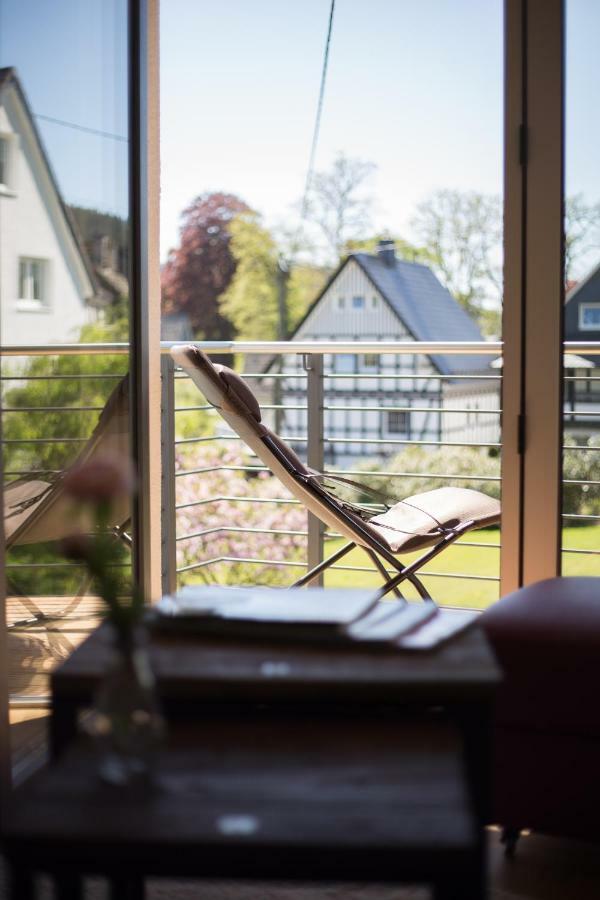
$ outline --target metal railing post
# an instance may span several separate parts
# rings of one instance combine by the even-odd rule
[[[319,354],[306,354],[304,358],[304,365],[307,375],[307,464],[311,468],[321,472],[324,466],[324,436],[323,417],[324,395],[323,370],[323,356]],[[324,526],[318,518],[309,512],[308,517],[307,556],[308,571],[323,561],[323,538]],[[320,575],[311,583],[315,585],[322,585],[324,578]]]
[[[175,402],[174,363],[170,355],[163,355],[161,359],[161,440],[162,468],[161,493],[161,558],[162,590],[163,594],[175,593],[177,585],[176,560],[176,502],[175,479]]]

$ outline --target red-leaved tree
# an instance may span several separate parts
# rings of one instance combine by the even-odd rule
[[[228,286],[235,272],[236,262],[230,250],[230,237],[228,225],[232,218],[240,213],[249,211],[247,205],[235,195],[222,193],[204,193],[197,197],[183,212],[180,233],[180,246],[171,250],[161,276],[163,313],[185,313],[189,318],[190,323],[196,337],[211,340],[230,340],[233,336],[233,328],[230,322],[219,314],[218,298]]]

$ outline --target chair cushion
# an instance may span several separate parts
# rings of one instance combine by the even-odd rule
[[[498,693],[496,712],[498,722],[505,726],[566,733],[600,735],[600,708],[597,685],[600,674],[600,579],[588,577],[561,577],[538,582],[506,596],[483,614],[481,620],[505,674],[505,679]]]
[[[238,398],[247,408],[251,416],[259,423],[261,422],[261,413],[260,406],[252,391],[239,374],[227,367],[220,364],[215,364],[214,368],[219,374],[221,378],[225,383],[228,389],[232,389]]]
[[[498,501],[478,491],[462,488],[444,487],[409,497],[397,503],[387,511],[370,519],[369,523],[393,552],[416,550],[434,545],[441,539],[442,533],[439,526],[452,527],[471,520],[478,527],[498,522],[500,518],[500,505]]]

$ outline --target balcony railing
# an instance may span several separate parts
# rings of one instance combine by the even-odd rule
[[[328,342],[198,344],[210,352],[244,352],[243,375],[258,396],[266,422],[287,440],[310,467],[385,486],[397,498],[443,483],[499,490],[499,458],[496,462],[497,475],[483,471],[449,472],[439,465],[444,448],[459,453],[500,453],[500,373],[441,375],[426,363],[430,354],[499,356],[501,344],[429,344],[414,342]],[[300,506],[280,488],[263,492],[248,489],[248,484],[262,486],[255,476],[267,471],[257,459],[240,448],[239,458],[215,462],[224,447],[241,444],[195,390],[190,397],[187,376],[174,370],[169,356],[163,358],[163,392],[166,429],[163,433],[163,507],[172,513],[165,533],[176,533],[175,546],[165,548],[163,586],[167,591],[191,580],[239,580],[240,570],[248,581],[290,582],[331,552],[341,536],[325,530],[311,514],[302,519]],[[449,569],[432,568],[425,577],[438,597],[444,592],[432,584],[452,585],[452,597],[460,592],[482,606],[498,596],[499,568],[498,531],[460,542]],[[377,583],[378,571],[356,551],[345,564],[333,566],[327,584]],[[439,468],[390,469],[391,461],[398,452],[425,448],[420,464],[435,456]],[[214,424],[209,433],[191,437],[178,423],[196,413]],[[242,491],[209,490],[216,469],[229,471]],[[242,552],[239,537],[251,534],[259,552]],[[203,522],[204,515],[218,508],[221,522]],[[277,542],[287,541],[290,552],[284,559]],[[238,524],[246,507],[251,524]],[[271,519],[271,528],[261,524],[260,519]],[[367,371],[362,364],[365,357],[371,357]],[[356,371],[347,371],[350,356]],[[470,567],[469,553],[479,560]]]
[[[501,369],[443,375],[426,366],[430,355],[484,356],[491,360],[502,355],[501,343],[350,342],[240,342],[198,343],[208,353],[235,354],[245,377],[259,396],[266,418],[312,467],[383,485],[397,497],[443,483],[499,491]],[[172,344],[162,344],[163,403],[162,418],[163,486],[163,588],[169,591],[188,581],[241,580],[289,583],[333,548],[340,536],[326,531],[312,515],[307,516],[225,426],[183,374],[174,370],[168,350]],[[468,536],[451,549],[424,576],[434,595],[445,602],[484,606],[498,596],[500,539],[497,529]],[[89,434],[49,436],[44,432],[45,416],[73,415],[74,407],[89,418],[90,430],[102,406],[85,401],[85,382],[105,380],[108,392],[121,375],[106,371],[43,375],[4,367],[3,389],[35,380],[78,382],[82,385],[80,405],[4,408],[3,416],[40,415],[34,435],[5,442],[5,451],[18,443],[32,451],[53,443],[75,451],[85,444]],[[4,356],[17,357],[80,355],[117,358],[130,351],[126,344],[71,345],[2,348]],[[377,572],[355,552],[344,565],[334,566],[327,584],[376,583]],[[576,560],[576,570],[593,568],[600,552],[588,542],[578,542],[571,527],[563,551],[565,561]],[[32,561],[8,559],[8,575],[16,580],[23,571],[67,572],[73,565],[58,558]],[[565,487],[586,494],[600,487],[600,478],[583,471],[580,477],[565,477]],[[595,524],[600,518],[595,512],[564,512],[565,525]],[[565,409],[565,419],[596,422],[600,409]],[[39,473],[36,464],[6,467],[6,481]],[[598,460],[598,449],[566,444],[566,455]],[[564,352],[598,354],[598,345],[570,342]],[[570,382],[592,384],[598,378],[576,374],[566,376]],[[462,453],[474,466],[460,469],[455,463]],[[349,356],[355,369],[348,372]]]

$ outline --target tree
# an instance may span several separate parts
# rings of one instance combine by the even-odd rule
[[[499,308],[501,287],[501,250],[502,222],[500,201],[498,196],[444,189],[436,191],[418,206],[411,223],[414,232],[428,254],[433,266],[451,293],[472,316],[480,320],[485,318],[484,312],[494,307]]]
[[[263,224],[260,216],[253,211],[237,215],[228,225],[231,238],[230,249],[236,265],[235,273],[228,287],[219,298],[219,309],[222,316],[230,321],[238,337],[249,340],[273,340],[287,337],[294,329],[321,288],[326,278],[326,272],[318,267],[306,265],[293,265],[288,269],[284,253],[273,235]]]
[[[23,367],[11,369],[4,396],[3,434],[5,475],[8,482],[36,473],[43,480],[52,480],[73,463],[87,442],[112,391],[129,368],[128,356],[82,354],[32,357]],[[79,568],[65,568],[61,549],[54,542],[29,544],[12,547],[7,553],[7,563],[20,565],[11,571],[11,589],[17,593],[28,595],[74,595],[81,587],[82,574]],[[128,306],[124,301],[106,310],[106,322],[83,326],[78,338],[81,343],[119,342],[128,339]],[[126,563],[128,554],[115,542],[115,554]]]
[[[278,249],[270,232],[263,226],[259,215],[248,211],[237,216],[229,223],[228,228],[231,238],[230,251],[235,263],[235,273],[226,289],[219,298],[219,311],[233,326],[237,336],[250,340],[274,340],[278,333],[278,303],[277,288]]]
[[[349,240],[361,238],[370,228],[370,212],[372,204],[372,196],[365,192],[366,183],[377,167],[373,163],[350,157],[340,153],[335,159],[330,169],[315,173],[308,191],[305,211],[307,220],[314,223],[325,239],[329,253],[337,261],[342,254],[346,244]]]
[[[251,212],[246,204],[235,195],[222,193],[204,193],[196,198],[183,212],[179,247],[171,250],[162,271],[162,301],[163,313],[183,312],[187,314],[196,337],[214,340],[230,340],[233,335],[233,326],[219,311],[218,298],[228,287],[235,272],[236,262],[230,247],[231,237],[229,226],[235,215]]]
[[[600,248],[600,203],[589,204],[585,202],[583,195],[579,193],[566,199],[565,206],[565,281],[570,282],[573,278],[582,275],[577,270],[578,265],[589,269],[591,265],[597,265]]]

